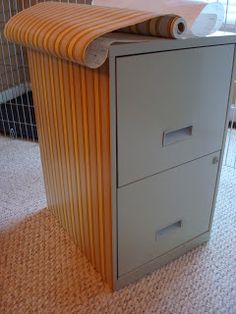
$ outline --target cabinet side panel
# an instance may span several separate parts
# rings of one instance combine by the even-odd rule
[[[112,241],[111,208],[111,165],[110,132],[109,76],[108,62],[98,69],[94,70],[35,51],[29,50],[28,55],[39,137],[42,163],[44,175],[48,206],[58,218],[63,226],[77,243],[96,269],[100,272],[103,278],[112,288]]]

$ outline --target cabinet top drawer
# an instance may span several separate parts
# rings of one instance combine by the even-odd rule
[[[210,35],[211,36],[188,38],[175,40],[171,39],[161,38],[149,37],[147,41],[126,43],[118,42],[114,45],[109,48],[109,54],[110,58],[116,58],[114,57],[133,55],[147,53],[166,51],[181,49],[185,49],[201,47],[221,45],[234,44],[236,43],[236,34],[234,33],[218,31]],[[129,39],[138,39],[133,35],[129,34]]]
[[[227,45],[223,46],[213,46],[139,55],[117,58],[116,76],[117,100],[117,134],[118,184],[121,186],[186,162],[221,149],[228,102],[234,51],[234,45]]]

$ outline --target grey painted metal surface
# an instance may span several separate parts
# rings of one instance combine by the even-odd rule
[[[205,242],[209,240],[210,234],[210,232],[206,232],[196,237],[169,251],[155,259],[150,261],[131,272],[119,277],[116,283],[116,289],[120,289],[127,285],[128,284],[135,281],[152,272],[164,265],[168,263],[186,253],[190,250]]]
[[[115,57],[124,56],[154,52],[168,51],[173,50],[186,49],[200,47],[206,47],[219,45],[234,44],[236,35],[232,33],[222,32],[216,32],[210,36],[173,40],[172,39],[154,38],[152,40],[144,42],[126,44],[118,43],[110,47],[109,53],[110,57]]]
[[[218,165],[212,161],[214,157],[219,157],[219,153],[215,153],[207,156],[177,167],[140,181],[118,189],[118,272],[119,276],[127,273],[170,250],[191,239],[209,230],[209,226]]]
[[[210,216],[206,217],[205,226],[208,224],[208,229],[197,235],[194,238],[190,237],[185,241],[179,245],[169,250],[164,250],[163,254],[153,258],[131,271],[124,270],[122,275],[118,275],[118,260],[120,259],[118,247],[118,241],[119,222],[118,218],[120,214],[119,192],[121,190],[118,185],[117,149],[118,151],[117,131],[118,127],[117,120],[117,101],[118,97],[117,88],[117,79],[116,75],[117,69],[117,61],[120,56],[126,57],[127,55],[132,56],[141,54],[144,55],[151,52],[176,50],[186,51],[190,48],[206,47],[210,46],[227,45],[226,51],[231,50],[230,44],[235,44],[236,40],[236,36],[232,35],[223,35],[219,33],[211,38],[203,38],[172,41],[174,40],[156,40],[155,42],[138,44],[119,44],[111,47],[109,56],[110,66],[110,85],[111,91],[110,95],[111,109],[111,135],[112,157],[112,195],[113,217],[112,228],[113,226],[113,266],[115,289],[119,289],[131,282],[136,280],[149,273],[157,268],[174,259],[200,244],[209,239],[211,225],[214,209],[220,170],[221,169],[223,152],[224,145],[228,121],[226,115],[227,108],[225,108],[224,117],[219,120],[224,128],[224,134],[221,141],[219,154],[220,158],[218,167],[212,163],[206,169],[213,182],[214,174],[216,179],[212,186],[208,188],[208,203],[211,198],[211,204],[206,208],[205,217],[210,210]],[[210,156],[200,156],[201,158],[179,166],[184,167],[189,164],[190,166],[198,160],[201,163],[208,159],[212,161],[211,157],[216,155]],[[225,86],[226,89],[225,94],[226,100],[230,104],[230,99],[229,94],[230,90],[229,86]],[[172,231],[181,227],[180,219],[176,220]],[[228,79],[232,81],[233,64],[231,59],[229,78]],[[134,184],[139,184],[151,180],[155,176],[146,178],[140,178],[143,180]],[[129,188],[133,191],[133,183],[121,189]],[[183,133],[190,132],[189,125],[185,125],[186,129]],[[130,199],[129,202],[135,202],[135,199]],[[166,173],[177,168],[165,171]],[[210,189],[212,189],[212,195],[210,196]],[[162,225],[161,228],[167,227],[166,225]],[[209,89],[209,93],[215,92]],[[131,220],[130,226],[134,223]],[[183,183],[178,182],[179,186]],[[129,197],[129,193],[127,193],[127,198]],[[185,176],[188,177],[187,171]],[[163,174],[158,174],[156,177]],[[213,169],[216,169],[214,173]]]
[[[234,49],[234,45],[225,45],[155,53],[117,58],[117,98],[118,150],[118,175],[119,187],[124,185],[188,161],[221,149],[227,105],[227,98],[230,85],[230,79]]]

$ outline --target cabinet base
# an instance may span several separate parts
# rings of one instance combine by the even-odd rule
[[[210,234],[210,232],[208,231],[193,239],[172,250],[165,254],[143,265],[135,270],[124,275],[118,278],[114,285],[114,290],[118,290],[128,285],[128,284],[136,281],[144,276],[149,274],[168,263],[176,259],[186,253],[190,250],[209,240]]]

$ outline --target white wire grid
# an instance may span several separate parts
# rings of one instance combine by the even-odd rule
[[[225,146],[224,165],[232,168],[236,169],[236,100],[234,100],[234,102],[231,106],[230,118],[228,130],[226,140]]]

